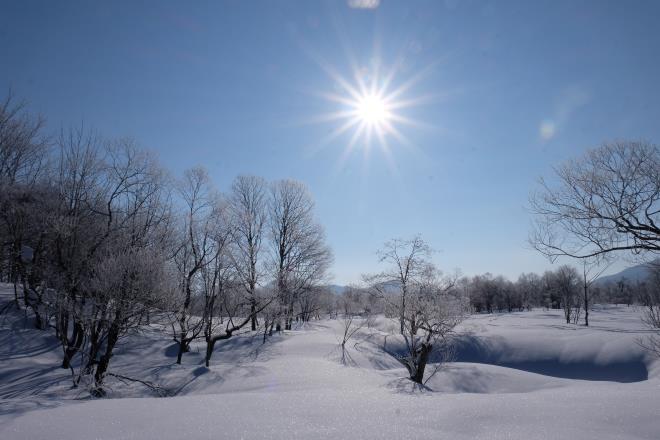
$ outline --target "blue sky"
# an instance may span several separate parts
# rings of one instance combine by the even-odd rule
[[[389,238],[421,234],[437,251],[436,262],[448,271],[459,267],[466,275],[489,271],[514,278],[524,271],[542,271],[550,264],[526,245],[531,220],[525,206],[539,176],[549,176],[552,166],[604,141],[618,139],[660,140],[660,3],[651,1],[608,2],[604,1],[452,1],[402,2],[382,0],[376,10],[353,9],[344,2],[246,2],[64,2],[4,1],[0,7],[0,87],[28,101],[31,110],[46,117],[50,132],[83,122],[110,137],[132,136],[142,145],[159,153],[163,164],[177,174],[198,163],[206,166],[220,189],[226,189],[237,174],[256,174],[270,179],[293,178],[306,182],[315,196],[319,216],[335,254],[334,273],[339,284],[353,281],[377,267],[376,250]],[[343,161],[351,131],[324,142],[342,121],[318,121],[322,115],[341,110],[341,105],[323,97],[324,93],[344,94],[332,70],[353,83],[356,69],[365,77],[374,77],[377,65],[382,73],[396,69],[389,91],[415,80],[398,99],[420,101],[399,113],[416,124],[395,124],[407,142],[388,137],[389,156],[375,143],[368,151],[361,140]]]

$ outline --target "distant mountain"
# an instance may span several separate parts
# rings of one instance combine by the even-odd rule
[[[379,284],[383,292],[390,293],[398,293],[400,288],[398,281],[387,281]],[[351,286],[332,284],[324,286],[329,290],[336,295],[341,295]]]
[[[336,295],[340,295],[344,293],[344,292],[347,288],[347,286],[334,284],[331,284],[326,286],[330,291]]]
[[[651,274],[651,268],[649,267],[649,263],[644,263],[627,268],[615,274],[603,276],[597,279],[595,283],[597,285],[603,285],[616,283],[625,277],[626,281],[634,283],[647,280]],[[660,264],[660,259],[656,260],[656,264]]]

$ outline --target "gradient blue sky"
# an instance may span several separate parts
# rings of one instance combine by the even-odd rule
[[[333,272],[337,283],[351,282],[377,267],[376,251],[386,239],[420,234],[439,251],[434,258],[445,269],[459,268],[468,275],[490,271],[514,278],[524,271],[542,271],[550,265],[525,244],[531,220],[525,206],[538,177],[550,174],[552,166],[606,140],[629,138],[659,141],[660,130],[660,2],[648,1],[444,1],[402,2],[383,0],[376,10],[351,9],[344,1],[120,2],[4,1],[0,5],[0,87],[28,101],[31,110],[46,117],[50,132],[83,122],[108,136],[132,136],[143,146],[159,152],[163,164],[177,174],[198,163],[207,167],[218,186],[225,190],[237,173],[255,174],[271,179],[291,177],[309,184],[336,258]],[[400,99],[426,98],[420,104],[400,112],[419,125],[398,127],[409,143],[388,139],[393,168],[377,145],[367,152],[360,144],[344,161],[340,160],[352,132],[322,143],[341,122],[317,122],[318,116],[341,109],[320,93],[341,91],[328,66],[352,82],[355,68],[368,75],[377,64],[385,72],[398,65],[391,89],[418,78]]]

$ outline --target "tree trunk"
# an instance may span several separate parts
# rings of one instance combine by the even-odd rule
[[[292,305],[289,304],[289,299],[287,295],[283,307],[283,311],[282,313],[284,317],[284,330],[291,330],[292,326],[292,319],[293,309]]]
[[[254,297],[254,292],[252,292],[252,295],[250,300],[251,306],[250,304],[251,320],[251,329],[252,331],[256,331],[258,323],[257,321],[256,310],[256,301]]]
[[[213,336],[207,339],[206,359],[206,365],[208,368],[210,361],[212,355],[215,343],[220,340],[224,340],[228,339],[232,337],[234,331],[238,330],[248,323],[248,320],[247,320],[236,326],[231,329],[227,329],[225,333],[217,336]]]
[[[73,331],[71,339],[66,340],[66,347],[64,357],[62,363],[61,368],[66,369],[70,369],[71,361],[82,345],[83,342],[84,330],[80,323],[76,322],[73,326]],[[66,339],[66,329],[63,335]]]
[[[214,347],[216,340],[213,339],[215,338],[210,337],[206,340],[207,342],[205,358],[205,366],[208,368],[210,365],[210,361],[214,348]]]
[[[403,289],[401,300],[400,321],[400,334],[403,335],[405,330],[405,305],[406,307],[405,298],[406,294],[405,287]]]
[[[585,282],[584,289],[584,300],[585,320],[585,326],[589,326],[589,304],[588,291],[588,287],[586,283]]]
[[[97,362],[98,355],[101,349],[100,342],[98,339],[98,334],[94,329],[90,337],[89,348],[87,366],[86,364],[85,371],[87,373],[91,373],[93,367]]]
[[[22,284],[24,301],[26,308],[31,308],[35,317],[35,329],[43,330],[47,328],[47,323],[40,312],[40,307],[42,303],[41,295],[34,289],[29,286],[25,276],[22,272],[21,277],[21,282]],[[19,300],[17,296],[15,300]],[[16,291],[16,284],[15,286],[14,285]]]
[[[189,351],[189,341],[186,337],[186,333],[181,331],[180,335],[179,344],[179,349],[177,355],[177,364],[181,364],[182,360],[182,356],[184,352],[185,353]]]
[[[18,295],[17,282],[15,282],[13,283],[14,291],[14,300],[17,308],[20,309],[20,304]]]
[[[419,384],[423,384],[423,380],[426,366],[428,362],[429,356],[432,349],[432,345],[428,343],[422,343],[420,349],[418,350],[416,362],[416,370],[412,372],[411,376],[411,380]]]
[[[101,357],[98,363],[94,378],[95,384],[94,394],[100,397],[106,395],[102,387],[105,374],[107,371],[114,348],[119,337],[119,329],[114,325],[109,332],[107,340],[105,353]]]

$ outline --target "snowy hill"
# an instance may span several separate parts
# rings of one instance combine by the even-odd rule
[[[108,378],[109,398],[90,400],[84,390],[71,388],[70,373],[59,368],[60,350],[51,333],[33,330],[22,313],[8,313],[0,317],[0,437],[4,440],[37,439],[216,439],[220,438],[273,439],[333,438],[548,439],[656,439],[660,428],[657,411],[660,404],[660,364],[642,350],[635,341],[648,335],[635,308],[607,306],[592,311],[591,328],[563,324],[560,311],[541,311],[473,316],[460,326],[456,362],[447,365],[428,381],[426,391],[412,387],[401,364],[388,353],[397,353],[403,342],[396,333],[396,323],[380,316],[371,328],[364,327],[351,342],[344,357],[337,343],[342,331],[342,320],[321,320],[275,336],[264,345],[259,334],[246,333],[218,345],[210,368],[203,367],[203,345],[185,355],[183,365],[176,365],[171,340],[154,325],[127,340],[115,356],[112,372],[157,384],[172,397],[160,398],[149,388],[117,378]]]

